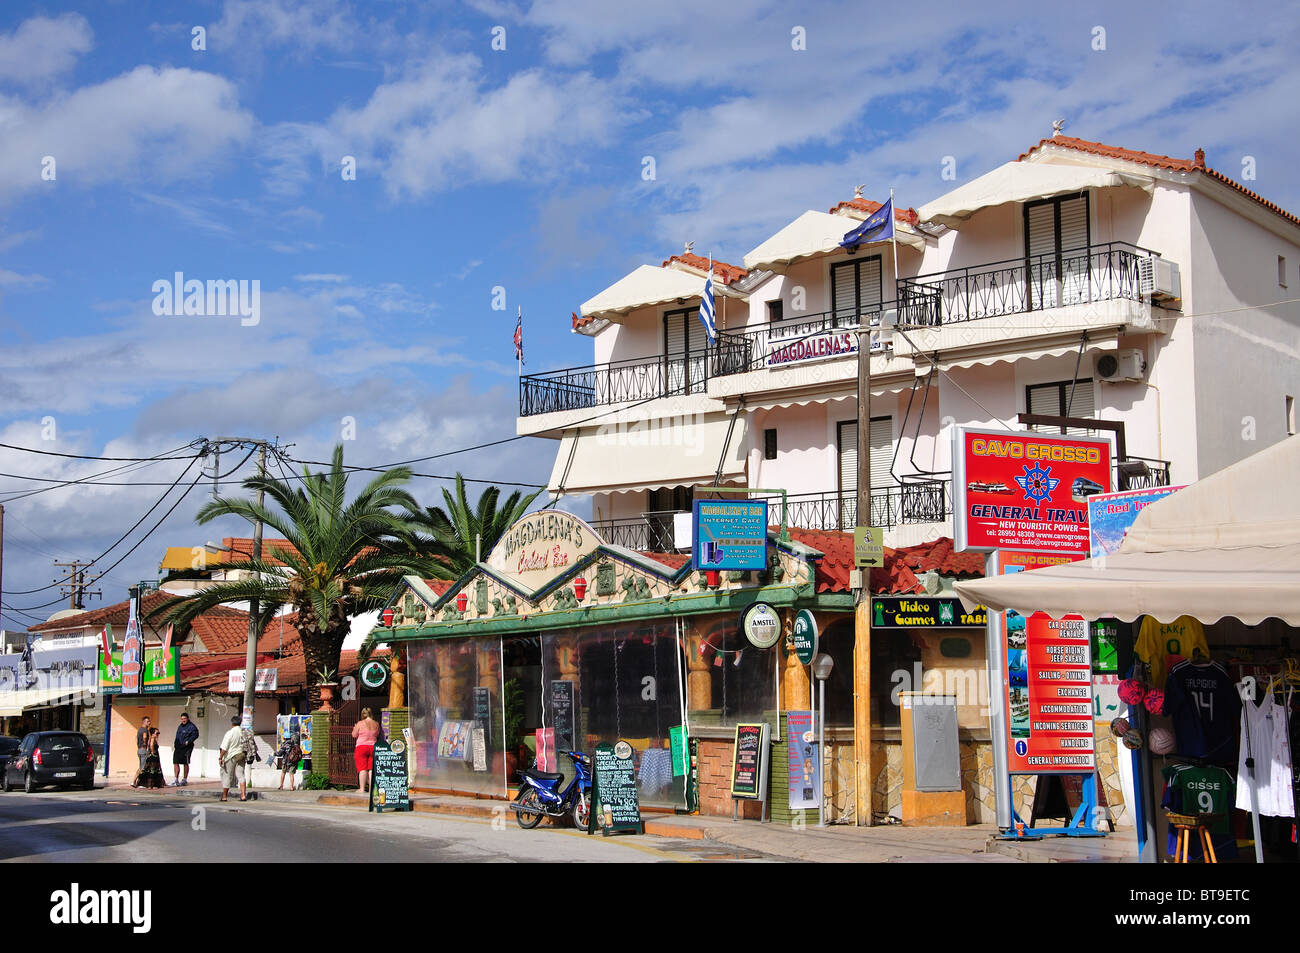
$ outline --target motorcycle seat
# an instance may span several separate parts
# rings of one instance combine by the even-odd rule
[[[542,772],[535,769],[527,769],[526,772],[528,776],[540,781],[557,781],[562,779],[563,775],[559,773]]]

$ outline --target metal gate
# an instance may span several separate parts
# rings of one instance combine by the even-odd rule
[[[354,762],[355,740],[352,735],[352,729],[359,720],[361,707],[359,698],[340,705],[335,722],[330,726],[329,733],[330,737],[328,771],[330,782],[355,788],[359,786],[359,776]]]

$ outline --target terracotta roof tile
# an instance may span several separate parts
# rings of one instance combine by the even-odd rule
[[[254,540],[250,538],[223,538],[219,561],[235,563],[249,561],[252,555]],[[274,565],[284,565],[274,554],[278,550],[295,553],[297,552],[285,539],[264,539],[262,543],[262,553],[264,561]]]
[[[676,553],[669,553],[646,551],[639,551],[639,554],[662,564],[674,570],[677,570],[691,562],[692,558],[690,554]]]
[[[951,538],[941,537],[933,541],[897,550],[885,548],[884,567],[871,569],[870,592],[878,594],[909,594],[923,591],[916,572],[937,571],[942,575],[961,576],[983,576],[984,557],[977,553],[954,553]],[[791,538],[826,554],[816,568],[816,592],[849,592],[849,574],[853,569],[853,539],[851,533],[790,528]]]
[[[743,268],[715,259],[712,262],[715,280],[730,285],[746,276],[748,272]],[[663,262],[661,267],[666,267],[673,262],[678,262],[706,274],[709,269],[709,259],[692,253],[685,253],[672,256]]]
[[[1020,155],[1018,160],[1023,160],[1045,146],[1050,145],[1058,148],[1069,149],[1089,154],[1129,161],[1170,171],[1185,172],[1198,172],[1223,183],[1296,225],[1300,225],[1300,217],[1284,209],[1241,184],[1206,165],[1204,151],[1198,148],[1193,159],[1185,159],[1127,149],[1067,136],[1058,136],[1041,139],[1039,143]]]
[[[879,210],[885,204],[862,198],[856,198],[840,202],[829,210],[829,214],[834,214],[845,208],[852,208],[863,212],[869,215]],[[914,208],[894,208],[894,216],[896,220],[913,226],[919,223],[919,216]]]

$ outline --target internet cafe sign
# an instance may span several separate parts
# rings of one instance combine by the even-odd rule
[[[488,565],[495,574],[508,580],[524,592],[535,592],[569,571],[586,556],[594,552],[603,542],[585,521],[562,511],[548,510],[527,515],[515,523],[498,542],[488,558]]]

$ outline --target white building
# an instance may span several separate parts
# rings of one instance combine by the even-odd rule
[[[1295,432],[1294,399],[1300,389],[1300,219],[1206,165],[1203,152],[1182,160],[1056,135],[979,178],[915,209],[896,209],[897,254],[888,240],[845,250],[838,242],[880,205],[861,197],[802,215],[744,256],[744,267],[713,263],[719,343],[709,348],[697,316],[708,262],[689,252],[632,272],[585,303],[572,329],[593,338],[593,364],[523,377],[518,432],[559,440],[550,492],[591,495],[593,521],[609,540],[645,549],[671,548],[671,512],[687,510],[696,488],[714,484],[788,490],[792,525],[844,529],[855,524],[857,381],[856,335],[844,333],[864,322],[881,327],[872,343],[872,525],[887,527],[886,544],[897,547],[951,533],[951,429],[956,425],[1021,426],[1020,414],[1092,418],[1123,426],[1116,486],[1191,482]]]

